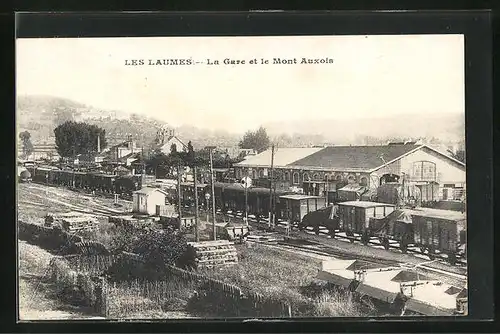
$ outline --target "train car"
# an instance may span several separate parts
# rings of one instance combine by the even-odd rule
[[[415,246],[420,247],[421,251],[428,250],[428,255],[431,260],[435,258],[436,251],[447,254],[449,263],[455,264],[457,255],[461,255],[466,256],[465,250],[466,242],[466,218],[465,214],[455,211],[434,209],[424,208],[412,211],[412,217]]]
[[[414,243],[414,237],[412,219],[412,209],[396,209],[388,215],[384,217],[371,217],[369,220],[369,229],[370,237],[376,236],[387,251],[389,249],[390,241],[391,240],[397,241],[400,245],[400,250],[405,254],[409,245]]]
[[[281,204],[281,218],[291,223],[298,223],[301,230],[302,230],[306,227],[305,224],[301,224],[305,216],[310,213],[325,208],[327,204],[325,197],[294,194],[293,194],[279,196]]]
[[[417,207],[421,206],[422,202],[422,198],[420,189],[416,185],[412,184],[404,184],[396,182],[389,182],[379,186],[376,193],[375,200],[377,202],[392,204],[399,207]]]
[[[320,209],[316,211],[310,212],[304,216],[302,220],[299,224],[299,229],[302,230],[308,227],[313,227],[314,232],[318,235],[320,226],[326,227],[331,237],[335,239],[335,234],[337,229],[339,229],[339,218],[337,213],[338,209],[338,205],[331,205]]]
[[[354,233],[360,234],[362,235],[361,240],[364,244],[368,243],[370,236],[370,229],[369,221],[371,217],[385,217],[395,210],[395,205],[383,203],[364,201],[350,201],[346,202],[338,203],[339,229],[344,232],[345,232],[348,237],[351,237],[351,242],[354,242]]]
[[[195,202],[194,183],[190,182],[181,182],[181,190],[182,202],[185,207],[195,207]],[[197,184],[198,202],[199,206],[202,206],[205,202],[205,194],[209,188],[207,184]]]
[[[221,183],[215,183],[214,188],[217,208],[224,212],[245,212],[245,189],[241,184]],[[260,221],[261,217],[266,217],[269,215],[270,207],[270,189],[257,187],[252,187],[247,189],[246,194],[247,198],[246,199],[248,206],[248,214],[256,217],[257,221]],[[287,193],[278,189],[275,192],[273,190],[276,219],[281,219],[282,210],[281,209],[282,201],[279,197]]]
[[[119,194],[129,195],[131,196],[133,192],[142,189],[142,177],[135,175],[125,175],[123,176],[118,176],[114,181],[114,185],[113,192]]]

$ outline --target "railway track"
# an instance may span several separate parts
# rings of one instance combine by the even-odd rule
[[[327,233],[320,233],[320,235],[312,234],[294,229],[290,231],[289,235],[299,239],[310,241],[329,248],[329,254],[339,256],[348,256],[352,257],[370,259],[377,262],[384,261],[387,263],[407,263],[414,266],[420,266],[425,270],[449,276],[460,280],[465,281],[467,272],[466,267],[460,266],[452,266],[443,259],[436,259],[436,262],[429,263],[429,259],[423,259],[412,254],[420,255],[417,251],[409,252],[410,254],[406,254],[398,252],[398,247],[392,245],[391,250],[388,250],[362,245],[358,238],[359,243],[345,242],[351,238],[338,236],[336,239],[327,238]],[[254,219],[249,218],[250,225],[259,229],[268,229],[267,223],[257,223]],[[225,220],[236,220],[242,222],[242,218],[236,215],[224,215]],[[286,235],[285,228],[278,226],[274,230],[277,234]],[[370,245],[381,246],[381,245],[371,241]],[[219,213],[221,219],[223,215]]]

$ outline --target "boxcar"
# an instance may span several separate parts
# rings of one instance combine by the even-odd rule
[[[190,207],[194,207],[195,203],[194,188],[194,183],[188,182],[181,182],[181,186],[182,202],[184,206]],[[198,202],[199,206],[203,206],[205,202],[205,194],[208,190],[207,184],[197,184]]]
[[[313,227],[315,233],[319,235],[320,226],[325,226],[328,230],[333,239],[336,231],[339,227],[339,221],[337,213],[338,207],[337,205],[331,205],[327,207],[323,208],[316,211],[310,212],[304,216],[298,226],[300,230],[302,230],[307,227]]]
[[[339,219],[339,227],[341,231],[345,232],[347,236],[351,237],[351,242],[353,242],[354,233],[362,234],[362,242],[366,244],[369,240],[370,236],[369,227],[369,219],[372,217],[385,217],[395,210],[395,206],[391,204],[363,201],[350,201],[339,203],[338,213]]]
[[[465,214],[456,211],[423,208],[413,211],[412,216],[415,245],[421,248],[422,252],[428,251],[429,258],[434,259],[436,250],[448,255],[448,259],[450,263],[456,263],[456,257],[460,252],[460,247],[466,244],[465,238],[466,228],[466,218]]]
[[[305,216],[310,213],[326,207],[326,197],[291,194],[292,195],[286,195],[280,196],[281,208],[281,218],[286,220],[291,223],[299,223],[299,227]]]
[[[216,206],[224,212],[232,211],[241,212],[245,212],[245,188],[239,184],[215,183],[214,188],[216,200]],[[248,215],[255,215],[258,222],[261,217],[268,216],[269,212],[270,196],[270,189],[257,187],[247,188],[246,194],[247,198],[248,210]],[[286,192],[276,190],[275,197],[276,218],[279,219],[281,212],[280,208],[281,206],[280,196]]]

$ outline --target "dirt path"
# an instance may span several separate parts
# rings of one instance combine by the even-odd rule
[[[53,320],[76,319],[83,319],[87,320],[94,319],[102,319],[104,318],[91,316],[83,312],[83,310],[64,304],[55,297],[53,287],[43,279],[46,273],[52,255],[39,247],[27,243],[20,240],[18,244],[19,254],[19,320],[23,321],[36,320]]]

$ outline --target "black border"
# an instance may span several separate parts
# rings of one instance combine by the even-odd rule
[[[17,37],[89,37],[140,36],[275,35],[386,34],[465,34],[466,73],[467,175],[469,237],[469,288],[469,318],[493,318],[493,254],[492,171],[493,152],[492,139],[492,104],[491,13],[487,11],[423,12],[346,12],[339,12],[229,13],[118,13],[67,13],[39,14],[27,13],[19,14],[15,23]],[[99,330],[105,332],[115,329],[122,331],[187,331],[220,332],[240,330],[249,331],[317,331],[324,327],[328,331],[359,331],[367,328],[371,331],[389,321],[368,322],[357,319],[353,321],[336,321],[330,323],[322,321],[247,323],[240,325],[240,321],[208,321],[202,324],[180,321],[158,324],[134,324],[133,328],[128,323],[99,323]],[[429,319],[416,322],[404,321],[390,322],[390,331],[401,332],[406,325],[413,331],[464,331],[466,319],[448,319],[441,322],[433,322]],[[92,330],[97,325],[86,322],[39,322],[31,324],[25,323],[17,325],[17,331],[37,332],[41,331],[68,332]],[[15,192],[15,171],[7,174],[7,183]],[[486,329],[487,322],[476,322],[471,329],[478,331]],[[16,209],[14,203],[4,196],[4,207]],[[6,317],[9,313],[2,312],[2,319],[11,324],[13,314],[10,310],[10,316]],[[9,239],[13,235],[5,232],[1,234]],[[6,68],[6,73],[13,73],[13,68]],[[4,246],[13,246],[10,239]],[[10,227],[15,228],[15,220]],[[15,288],[9,291],[15,293]]]

